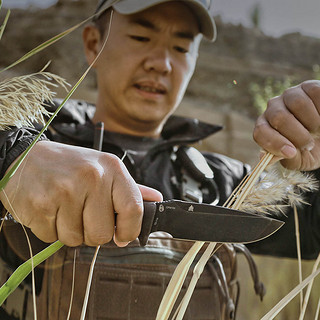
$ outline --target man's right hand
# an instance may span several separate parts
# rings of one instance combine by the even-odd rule
[[[139,235],[143,212],[143,200],[150,201],[162,201],[162,196],[158,191],[136,184],[119,158],[114,155],[80,147],[76,147],[48,141],[41,141],[36,144],[5,188],[5,192],[0,192],[0,200],[17,221],[30,228],[39,239],[46,242],[52,242],[58,240],[69,246],[76,246],[84,243],[91,246],[101,245],[110,241],[114,237],[118,245],[132,241]],[[115,229],[115,212],[117,212],[117,224]]]

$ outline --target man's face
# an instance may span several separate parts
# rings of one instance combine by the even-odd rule
[[[179,105],[194,70],[198,52],[198,48],[201,37],[197,21],[190,9],[183,4],[175,2],[159,5],[133,15],[122,15],[116,12],[113,16],[109,38],[95,66],[97,73],[99,95],[97,105],[97,115],[103,113],[124,128],[130,128],[143,135],[152,129],[155,135],[159,134],[163,124],[167,118]],[[103,42],[103,38],[98,45],[101,49]],[[126,132],[121,129],[114,130]]]

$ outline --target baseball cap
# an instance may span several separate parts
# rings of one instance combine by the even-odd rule
[[[137,13],[144,10],[156,5],[172,1],[180,1],[185,3],[192,11],[197,18],[200,26],[200,31],[208,40],[213,41],[216,39],[216,26],[214,21],[210,13],[211,4],[212,0],[99,0],[98,7],[97,5],[96,13],[100,13],[100,14],[112,6],[117,12],[124,15]]]

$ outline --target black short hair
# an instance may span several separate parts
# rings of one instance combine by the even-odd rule
[[[92,22],[95,25],[99,32],[102,38],[104,37],[105,33],[110,22],[111,13],[113,9],[111,8],[109,8],[106,10],[96,18],[94,18]]]

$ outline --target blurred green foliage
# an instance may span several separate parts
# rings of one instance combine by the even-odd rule
[[[267,77],[264,82],[265,83],[260,84],[255,82],[249,83],[249,91],[252,97],[254,106],[257,110],[259,114],[263,113],[267,106],[268,100],[283,93],[284,90],[292,86],[296,85],[301,82],[297,77],[291,76],[287,76],[280,80],[271,77]],[[315,64],[312,69],[314,74],[313,79],[320,80],[320,65]]]

